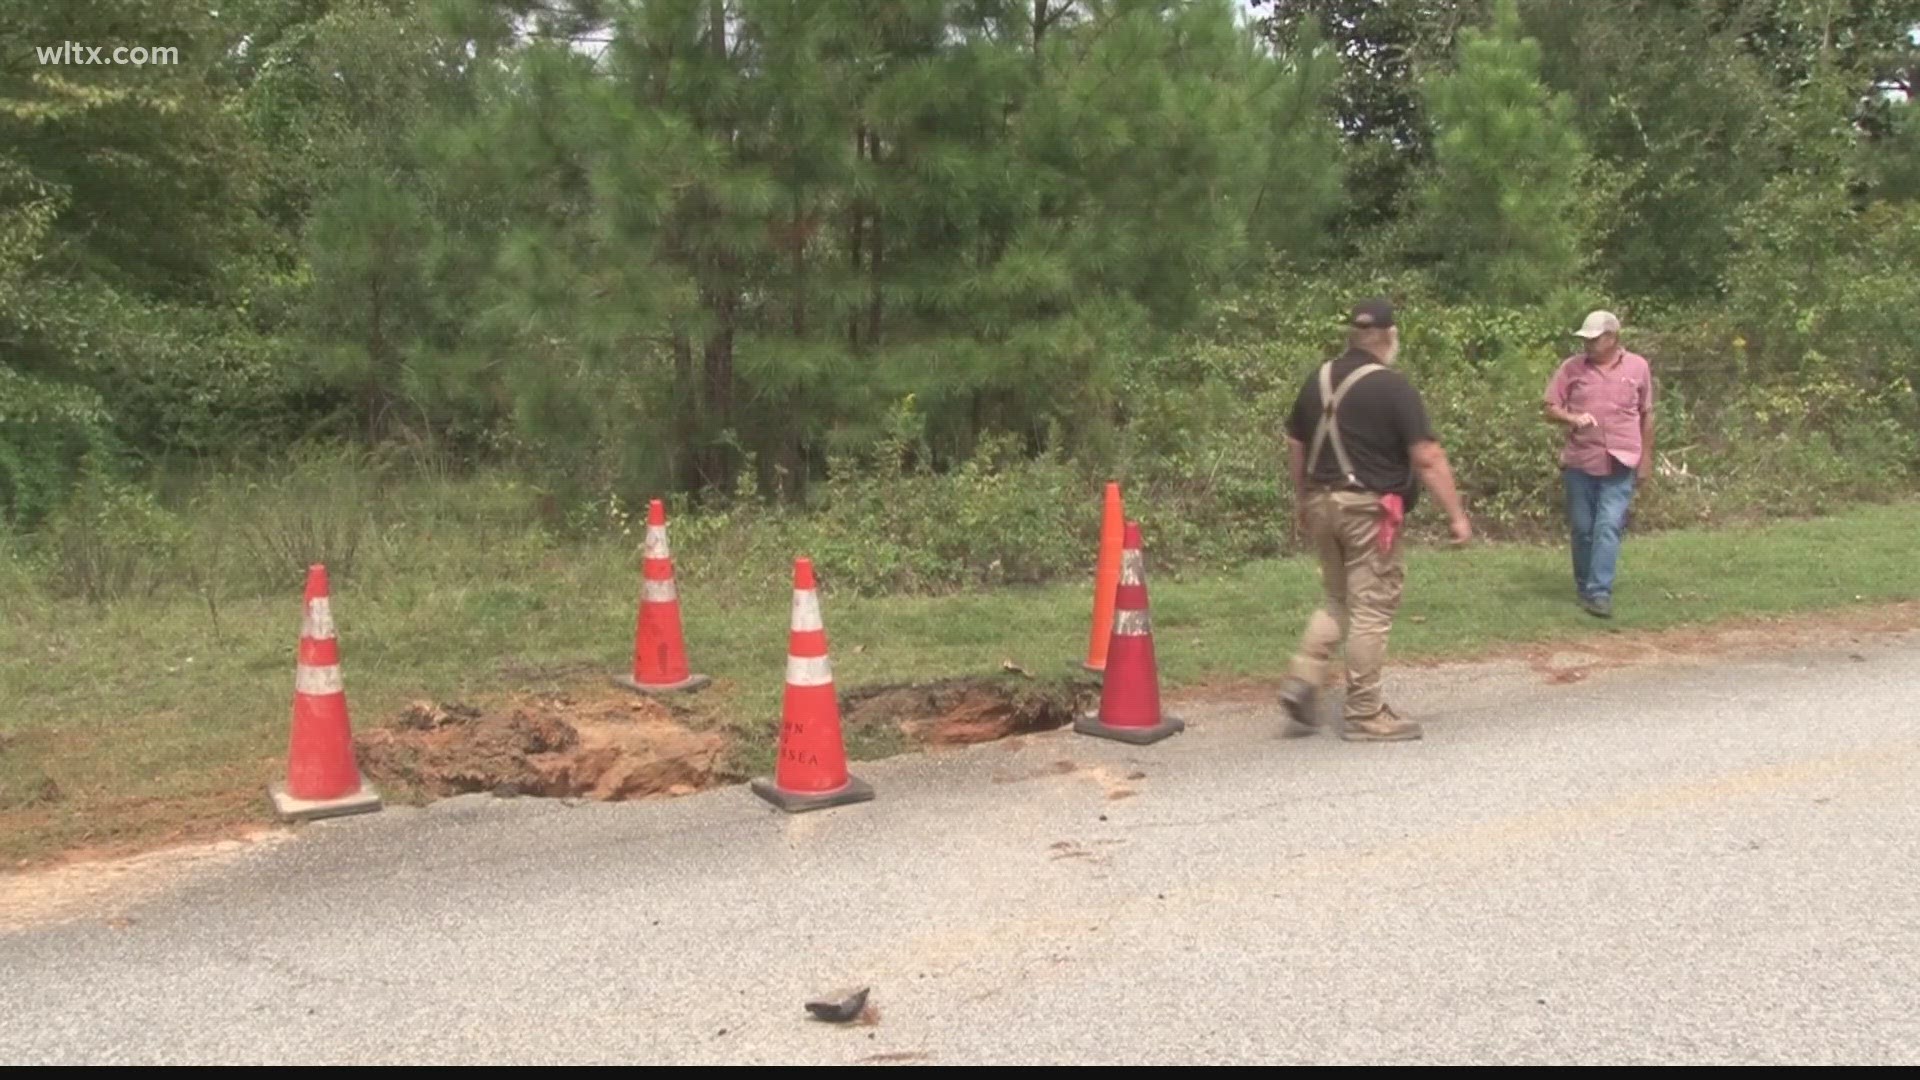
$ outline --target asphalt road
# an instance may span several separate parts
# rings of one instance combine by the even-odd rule
[[[1520,665],[1392,673],[1389,694],[1429,726],[1425,742],[1389,745],[1279,740],[1276,712],[1258,697],[1189,707],[1189,732],[1152,748],[1127,747],[1066,733],[861,767],[880,795],[862,806],[786,818],[738,787],[645,806],[477,798],[329,823],[209,866],[136,904],[0,934],[0,1064],[607,1063],[611,1064],[1920,1063],[1920,634],[1823,651],[1630,667],[1559,685]],[[810,996],[868,984],[875,1021],[843,1027],[810,1021],[801,1006]]]

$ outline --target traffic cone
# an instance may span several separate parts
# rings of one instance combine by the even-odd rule
[[[750,785],[755,794],[783,810],[794,813],[871,800],[876,794],[870,785],[849,774],[826,639],[811,560],[796,558],[790,626],[790,644],[778,755],[774,779],[756,779]]]
[[[1123,540],[1123,509],[1119,484],[1109,481],[1105,490],[1101,540],[1096,567],[1094,609],[1087,655],[1081,667],[1095,673],[1104,671],[1108,660],[1113,623],[1116,585],[1119,577]]]
[[[1128,520],[1115,596],[1115,611],[1109,655],[1098,713],[1083,716],[1074,724],[1076,732],[1141,745],[1156,742],[1184,730],[1184,721],[1162,712],[1151,626],[1139,523]]]
[[[303,621],[298,653],[289,758],[285,779],[268,784],[270,798],[281,818],[307,820],[375,811],[382,807],[378,793],[366,782],[357,765],[340,667],[338,642],[331,614],[327,572],[323,564],[310,566],[305,592]]]
[[[707,675],[690,673],[683,636],[663,503],[658,499],[651,501],[644,547],[642,583],[631,673],[613,677],[617,684],[643,693],[694,691],[711,684]]]

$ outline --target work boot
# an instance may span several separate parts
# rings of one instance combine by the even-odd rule
[[[1342,738],[1347,742],[1391,742],[1419,740],[1423,735],[1421,724],[1399,718],[1390,707],[1383,705],[1379,713],[1366,720],[1347,719]]]
[[[1315,688],[1308,682],[1297,677],[1289,677],[1284,683],[1279,696],[1280,703],[1289,718],[1282,733],[1284,738],[1296,738],[1314,735],[1320,730],[1320,722],[1315,707]]]

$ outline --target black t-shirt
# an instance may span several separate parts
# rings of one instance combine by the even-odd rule
[[[1435,439],[1421,396],[1404,375],[1393,367],[1368,374],[1351,388],[1341,402],[1336,418],[1342,443],[1364,488],[1381,493],[1401,493],[1410,512],[1418,498],[1417,477],[1409,454],[1416,443]],[[1322,412],[1317,364],[1308,374],[1288,420],[1288,432],[1304,445],[1308,458],[1312,459],[1314,439]],[[1338,486],[1345,481],[1330,437],[1323,445],[1309,478]],[[1378,359],[1362,350],[1350,349],[1334,361],[1331,382],[1336,393],[1346,377],[1363,365]]]

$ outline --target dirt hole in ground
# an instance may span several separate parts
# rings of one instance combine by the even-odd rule
[[[568,797],[612,801],[683,795],[737,779],[725,773],[728,741],[717,733],[692,731],[675,721],[665,706],[645,698],[584,699],[566,695],[516,698],[492,707],[424,701],[411,704],[386,726],[365,731],[355,739],[363,769],[374,782],[398,782],[433,799],[484,791],[503,796]]]
[[[958,746],[987,742],[1064,727],[1097,702],[1097,688],[1065,680],[1032,679],[1015,676],[954,678],[921,684],[877,686],[852,690],[843,697],[842,710],[848,724],[873,728],[892,727],[914,742],[930,746]]]

